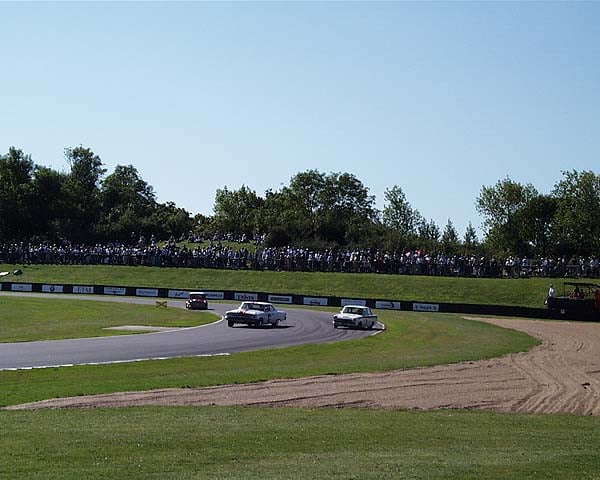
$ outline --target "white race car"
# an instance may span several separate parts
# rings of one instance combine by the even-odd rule
[[[243,302],[237,309],[226,312],[225,318],[229,327],[233,327],[235,323],[247,324],[245,325],[260,327],[268,324],[277,327],[281,321],[286,321],[286,312],[278,310],[270,303],[262,302]]]
[[[334,328],[338,328],[340,326],[363,329],[363,328],[372,329],[374,324],[378,322],[378,317],[368,307],[357,305],[345,305],[340,313],[334,315],[333,320],[333,324]]]

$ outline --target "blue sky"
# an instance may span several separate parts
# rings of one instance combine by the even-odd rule
[[[116,165],[135,165],[143,179],[153,186],[160,202],[172,201],[193,213],[212,214],[216,188],[238,189],[243,183],[260,194],[287,184],[294,174],[310,169],[352,173],[366,185],[382,209],[385,190],[399,184],[412,206],[443,228],[450,218],[461,236],[470,221],[478,230],[482,222],[473,205],[483,185],[490,186],[507,176],[522,183],[533,183],[541,193],[549,193],[564,170],[600,170],[600,2],[292,2],[10,3],[0,3],[0,57],[4,62],[0,79],[0,153],[13,145],[32,155],[33,162],[67,172],[63,149],[81,144],[99,154],[110,174]]]

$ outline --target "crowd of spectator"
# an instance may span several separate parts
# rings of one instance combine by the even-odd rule
[[[331,249],[317,250],[298,247],[273,248],[263,247],[260,243],[252,250],[244,247],[234,248],[218,240],[188,247],[172,238],[163,245],[159,245],[152,237],[147,242],[142,239],[129,246],[119,242],[90,245],[75,244],[65,241],[59,244],[43,243],[36,244],[26,243],[0,245],[0,262],[14,265],[41,264],[80,265],[113,265],[204,268],[245,270],[341,272],[473,277],[524,277],[531,276],[554,277],[577,277],[600,278],[599,257],[585,258],[540,258],[532,259],[513,256],[503,259],[492,256],[432,254],[419,250],[405,252],[353,249]]]

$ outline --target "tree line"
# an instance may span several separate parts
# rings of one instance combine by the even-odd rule
[[[279,190],[268,190],[261,196],[245,184],[234,190],[224,187],[216,190],[212,215],[192,214],[172,202],[158,203],[153,187],[142,179],[135,167],[119,165],[108,175],[100,157],[88,148],[79,146],[64,149],[69,171],[65,173],[35,164],[22,150],[10,146],[7,154],[0,156],[0,241],[56,241],[62,239],[84,243],[113,241],[130,242],[133,235],[159,239],[199,237],[206,238],[226,234],[248,238],[260,235],[269,246],[300,245],[311,248],[353,247],[400,251],[423,249],[430,252],[441,251],[447,254],[487,254],[529,256],[592,256],[600,254],[600,177],[592,171],[566,171],[549,194],[540,194],[532,184],[524,185],[507,177],[490,186],[483,186],[475,200],[476,209],[483,217],[484,237],[480,242],[472,223],[459,235],[450,218],[443,228],[424,216],[410,204],[400,186],[394,185],[384,192],[384,207],[379,211],[375,206],[375,198],[357,177],[349,173],[324,173],[313,169],[297,173]]]

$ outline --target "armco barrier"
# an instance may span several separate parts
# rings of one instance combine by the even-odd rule
[[[599,321],[600,317],[597,313],[586,314],[579,312],[558,311],[545,308],[535,308],[514,306],[423,302],[399,300],[336,297],[332,296],[310,296],[285,293],[253,292],[238,290],[217,290],[196,288],[192,290],[167,288],[70,284],[30,283],[19,282],[0,282],[0,291],[95,295],[136,296],[140,297],[180,299],[187,298],[190,291],[205,291],[209,300],[260,301],[281,304],[290,304],[312,306],[328,306],[339,307],[351,304],[368,306],[372,308],[405,311],[452,313],[479,315],[492,315],[547,319],[578,320]]]

